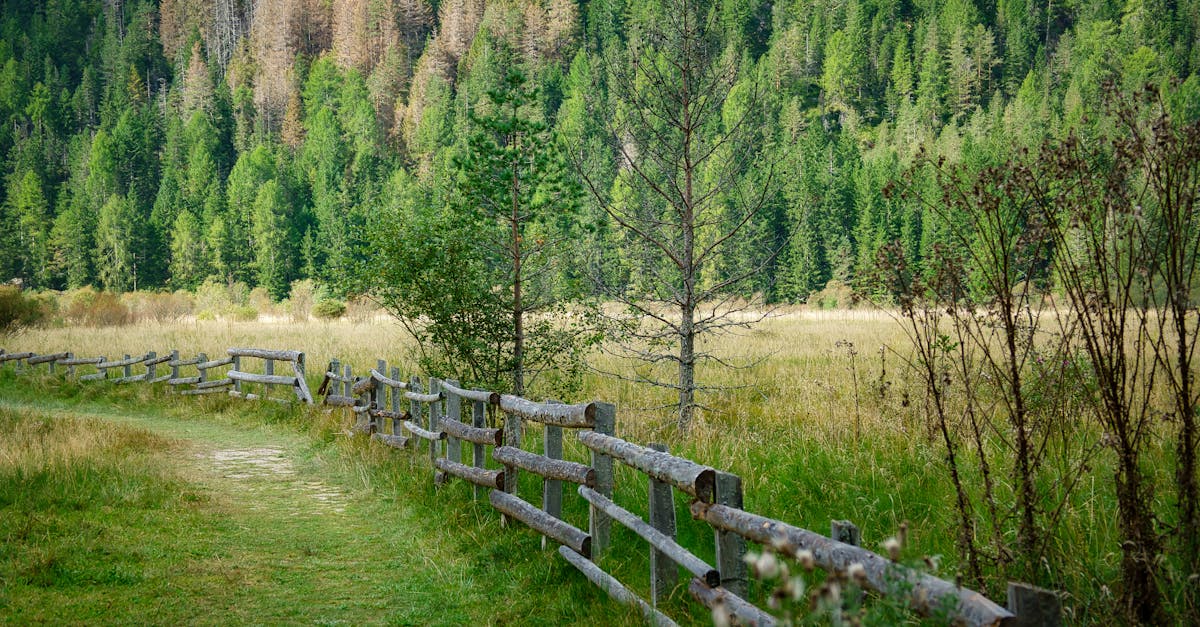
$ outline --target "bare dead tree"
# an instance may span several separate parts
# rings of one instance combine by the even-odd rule
[[[763,317],[751,311],[755,305],[736,296],[762,266],[721,274],[714,271],[721,259],[739,246],[771,247],[755,238],[754,221],[763,211],[774,185],[773,167],[766,163],[754,119],[762,102],[757,84],[752,85],[740,107],[726,106],[742,71],[740,55],[722,52],[715,13],[704,0],[667,0],[654,14],[632,19],[628,49],[604,56],[604,77],[618,105],[605,121],[619,163],[616,187],[629,192],[616,194],[577,162],[587,187],[613,223],[622,229],[633,257],[632,276],[599,281],[603,295],[625,305],[625,315],[618,320],[625,335],[619,352],[651,366],[675,364],[678,375],[669,381],[647,370],[637,380],[678,391],[677,424],[687,431],[699,406],[695,394],[705,388],[696,381],[696,364],[704,362],[728,363],[698,344],[698,338],[742,328]],[[767,173],[755,182],[747,175],[752,165]],[[775,253],[766,249],[762,265]],[[612,111],[610,107],[596,106],[596,111]]]

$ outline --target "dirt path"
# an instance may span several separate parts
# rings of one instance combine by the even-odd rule
[[[433,532],[416,508],[385,499],[353,480],[353,474],[329,447],[315,448],[312,442],[289,428],[231,422],[215,418],[187,420],[140,408],[122,408],[90,403],[81,408],[0,400],[0,407],[50,412],[101,419],[140,428],[182,443],[175,455],[178,473],[203,497],[201,524],[189,527],[165,561],[172,565],[155,580],[157,603],[166,613],[197,624],[253,623],[258,624],[475,624],[492,603],[473,576],[471,558],[449,533]],[[80,603],[100,603],[84,594],[73,597]],[[139,616],[108,616],[120,623],[124,617],[140,622]]]

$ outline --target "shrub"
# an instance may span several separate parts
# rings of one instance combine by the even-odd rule
[[[5,336],[16,332],[23,328],[40,323],[46,317],[46,305],[34,297],[27,296],[18,288],[14,286],[0,286],[0,336]]]
[[[313,315],[321,319],[330,320],[339,318],[346,313],[346,306],[343,302],[332,299],[324,299],[319,301],[313,306],[312,311]]]
[[[126,293],[122,298],[122,302],[130,309],[131,317],[134,321],[152,321],[161,323],[176,322],[193,312],[193,301],[191,295],[183,291],[172,293],[140,292]]]
[[[255,307],[248,305],[239,305],[231,308],[229,313],[235,321],[249,322],[256,321],[258,318],[259,312]]]
[[[858,303],[858,296],[852,288],[841,281],[835,279],[829,281],[821,291],[811,294],[808,299],[808,303],[817,308],[825,310],[836,309],[849,309],[855,307]]]
[[[287,299],[286,308],[293,321],[307,321],[312,310],[317,290],[314,282],[310,278],[293,282]]]
[[[117,294],[109,292],[97,291],[90,287],[86,287],[75,291],[67,296],[68,304],[63,313],[66,323],[92,327],[117,326],[128,324],[131,318],[129,309],[121,301]]]

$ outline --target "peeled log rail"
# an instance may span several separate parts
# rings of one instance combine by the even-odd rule
[[[777,624],[773,617],[752,604],[723,588],[712,588],[699,578],[693,578],[689,586],[689,592],[700,603],[711,609],[718,605],[721,605],[733,624],[760,627],[769,627]]]
[[[504,475],[503,471],[488,470],[474,467],[451,461],[445,458],[440,457],[435,460],[435,466],[440,470],[448,474],[465,480],[473,484],[499,490],[503,490]]]
[[[219,394],[226,393],[226,390],[219,388],[210,388],[206,389],[199,389],[185,390],[179,393],[182,395],[196,395]]]
[[[352,392],[355,394],[362,394],[376,389],[376,382],[371,378],[363,378],[352,385]]]
[[[425,429],[417,425],[410,420],[406,420],[403,424],[412,434],[427,440],[442,440],[446,439],[447,435],[444,431],[433,432]]]
[[[535,473],[547,479],[565,481],[590,487],[595,487],[595,469],[589,466],[570,461],[554,459],[512,447],[505,446],[494,449],[493,458],[498,462],[505,465],[512,466]]]
[[[232,357],[243,357],[258,358],[267,360],[271,360],[295,362],[299,360],[304,353],[298,351],[276,350],[249,348],[231,348],[227,350],[227,354]]]
[[[238,371],[228,371],[227,377],[236,381],[255,383],[270,385],[280,385],[293,386],[297,385],[295,376],[257,374]]]
[[[647,448],[610,436],[591,431],[583,431],[579,433],[579,441],[591,450],[608,455],[656,479],[670,484],[707,503],[713,502],[716,477],[715,470],[691,461]]]
[[[407,383],[390,378],[376,370],[372,369],[370,372],[371,379],[383,385],[398,389],[407,389],[408,385]]]
[[[167,354],[153,359],[145,360],[143,365],[148,366],[162,364],[171,360],[171,355]]]
[[[329,395],[324,397],[323,404],[336,407],[351,407],[357,405],[357,400],[353,397],[337,395]]]
[[[150,380],[151,384],[161,383],[167,381],[171,379],[171,374],[166,374]]]
[[[590,428],[594,426],[596,407],[594,403],[571,405],[548,403],[537,403],[512,395],[502,395],[500,401],[500,406],[503,411],[531,421],[547,425],[557,426],[569,428]]]
[[[167,381],[167,385],[175,386],[178,385],[189,385],[198,383],[201,381],[201,377],[197,376],[185,377],[169,379]]]
[[[439,393],[427,394],[406,391],[404,395],[406,399],[422,403],[431,403],[436,402],[444,398],[443,394]]]
[[[585,486],[580,486],[578,492],[585,500],[647,541],[651,546],[710,586],[720,586],[721,577],[718,571],[677,543],[674,539],[658,530],[645,521],[594,490]]]
[[[43,363],[54,362],[65,359],[69,356],[69,353],[65,352],[61,353],[41,355],[27,358],[27,365],[38,365]]]
[[[92,381],[105,380],[107,373],[103,371],[102,372],[86,375],[79,377],[79,381]]]
[[[733,532],[760,544],[779,547],[782,552],[793,555],[799,550],[811,551],[816,564],[824,569],[843,572],[853,563],[861,564],[865,572],[865,587],[880,594],[904,596],[918,613],[927,616],[950,608],[949,621],[972,626],[993,626],[1013,617],[1011,613],[978,593],[956,586],[952,583],[893,563],[881,556],[864,549],[836,541],[817,533],[728,506],[695,502],[690,506],[693,517],[720,529]]]
[[[133,357],[117,361],[106,362],[98,364],[96,368],[105,369],[116,368],[135,365],[150,359],[149,355],[144,355],[139,357]]]
[[[202,363],[200,357],[194,357],[194,358],[183,360],[169,360],[166,365],[173,368],[196,365]]]
[[[124,384],[128,383],[141,382],[145,381],[147,374],[143,374],[141,375],[137,375],[110,380],[113,384]]]
[[[487,403],[493,405],[498,405],[501,401],[501,397],[498,393],[478,390],[467,390],[446,382],[442,381],[443,392],[455,395],[468,400]]]
[[[35,356],[35,353],[29,352],[25,352],[23,353],[8,353],[0,354],[0,363],[17,360],[27,359]]]
[[[377,433],[372,435],[372,439],[380,441],[389,446],[396,448],[406,448],[409,439],[403,436]]]
[[[103,363],[104,358],[100,357],[94,358],[76,358],[59,360],[56,364],[69,367],[73,366],[90,365]]]
[[[503,442],[503,432],[499,429],[473,427],[451,418],[442,417],[438,426],[450,436],[473,443],[500,447]],[[406,419],[411,417],[405,415]]]
[[[231,357],[229,358],[217,359],[195,365],[200,370],[205,370],[230,365],[234,362]]]
[[[196,390],[204,390],[209,389],[229,386],[233,384],[233,380],[228,378],[223,378],[223,379],[201,382],[196,384]]]
[[[677,625],[673,620],[652,607],[643,600],[632,593],[619,581],[601,569],[589,559],[565,546],[560,546],[558,552],[565,560],[576,568],[592,583],[603,590],[616,601],[625,605],[637,606],[641,611],[644,618],[650,623],[659,627],[666,627]]]
[[[591,539],[590,535],[575,527],[552,516],[517,497],[499,490],[492,490],[489,495],[490,502],[493,507],[512,518],[520,521],[541,534],[572,549],[586,557],[591,557]]]
[[[373,417],[404,421],[407,420],[411,420],[412,416],[407,412],[392,412],[392,411],[376,409],[373,408],[368,411],[369,415]]]

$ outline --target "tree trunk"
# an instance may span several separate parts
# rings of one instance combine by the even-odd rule
[[[521,221],[519,199],[520,183],[516,153],[514,150],[511,179],[511,211],[510,218],[513,267],[513,361],[513,395],[524,396],[523,348],[524,340],[522,290],[522,256],[520,227]]]
[[[1126,452],[1121,455],[1116,479],[1119,513],[1123,538],[1122,547],[1123,598],[1128,620],[1140,624],[1164,624],[1165,618],[1163,611],[1161,594],[1156,581],[1155,562],[1161,552],[1152,524],[1152,514],[1147,505],[1150,501],[1150,495],[1146,494],[1136,454]]]

